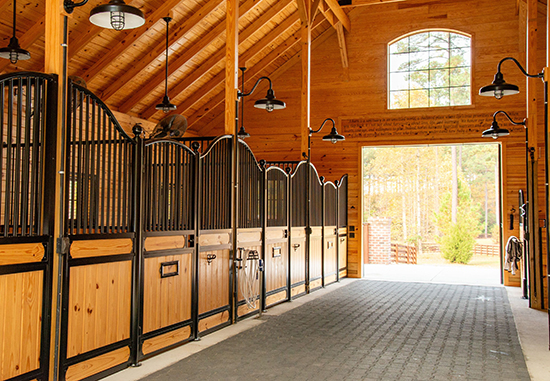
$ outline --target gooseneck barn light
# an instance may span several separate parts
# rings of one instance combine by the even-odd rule
[[[491,137],[496,140],[499,136],[500,137],[509,135],[509,130],[502,128],[497,124],[496,117],[499,113],[505,115],[508,120],[514,125],[521,125],[525,126],[526,122],[525,119],[521,122],[516,122],[504,111],[500,110],[493,113],[493,121],[491,127],[482,133],[482,137]]]
[[[309,128],[308,141],[308,148],[307,159],[310,160],[311,142],[311,138],[313,134],[321,131],[324,126],[328,121],[332,122],[332,128],[330,133],[322,138],[323,141],[329,141],[334,144],[340,141],[344,141],[345,137],[337,132],[335,122],[332,118],[326,118],[322,123],[320,127],[316,130]]]
[[[272,89],[272,83],[270,78],[264,76],[259,78],[256,82],[251,91],[247,93],[238,92],[238,97],[241,98],[251,95],[255,90],[261,81],[265,79],[269,81],[269,88],[266,97],[262,99],[256,101],[254,105],[255,108],[264,109],[269,112],[272,112],[273,110],[277,110],[286,108],[286,104],[282,101],[275,98],[274,93]]]
[[[137,28],[145,24],[145,18],[143,12],[137,8],[126,4],[123,0],[111,0],[108,4],[100,5],[92,9],[89,19],[91,23],[100,27],[117,30],[117,31]],[[64,0],[64,8],[67,13],[71,14],[75,8],[85,5],[89,0],[84,0],[78,3],[75,3],[71,0]]]
[[[31,57],[29,51],[25,50],[20,47],[18,39],[16,37],[16,0],[13,0],[13,35],[10,40],[8,47],[0,48],[0,58],[9,59],[12,64],[16,64],[20,60],[27,60]]]
[[[168,94],[168,57],[169,39],[168,35],[169,29],[169,22],[173,19],[170,17],[165,17],[163,18],[166,23],[166,50],[165,73],[165,94],[162,103],[156,105],[156,109],[161,110],[165,113],[172,111],[177,109],[177,106],[171,103]]]
[[[531,78],[544,78],[544,73],[534,74],[528,74],[519,62],[515,58],[511,57],[506,57],[499,62],[497,68],[497,72],[492,83],[479,89],[479,95],[484,96],[493,96],[498,99],[501,99],[503,96],[516,94],[520,92],[518,86],[511,84],[505,82],[503,76],[501,72],[501,66],[504,61],[510,60],[514,62],[525,76]]]
[[[241,112],[240,117],[241,125],[237,135],[240,139],[245,139],[251,136],[250,135],[249,133],[245,131],[244,124],[244,97],[241,101]],[[245,77],[244,74],[246,70],[246,67],[241,67],[238,69],[240,69],[242,73],[241,78],[242,82],[241,88],[243,92],[244,90]]]

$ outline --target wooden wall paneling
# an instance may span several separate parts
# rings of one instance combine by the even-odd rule
[[[30,372],[40,367],[42,316],[43,274],[41,270],[31,272],[0,275],[0,379],[5,380]]]
[[[287,286],[288,260],[288,240],[284,236],[284,228],[268,228],[268,232],[266,232],[266,241],[265,266],[266,290],[267,293]],[[278,250],[276,255],[280,256],[274,256],[274,249]]]
[[[131,282],[132,278],[131,269],[131,261],[116,262],[79,266],[71,268],[69,291],[69,303],[67,357],[69,358],[129,338],[130,332]]]
[[[143,332],[146,333],[191,319],[191,291],[192,273],[191,265],[192,253],[184,254],[144,258],[144,275],[145,281],[144,285],[143,326]],[[172,262],[176,260],[179,264],[179,275],[161,278],[160,268],[162,263]],[[167,272],[175,271],[175,268],[166,268]]]
[[[77,240],[72,242],[70,250],[72,258],[84,258],[104,256],[128,254],[132,253],[133,247],[133,243],[132,239],[106,239],[102,240],[87,240],[81,241]]]
[[[190,338],[191,332],[191,326],[185,326],[185,327],[171,331],[165,334],[160,335],[144,341],[142,347],[142,351],[144,355],[147,355],[163,349],[186,340]]]

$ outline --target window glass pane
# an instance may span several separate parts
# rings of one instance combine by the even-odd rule
[[[407,53],[402,53],[400,54],[395,54],[390,56],[390,72],[404,71],[408,71],[409,69],[409,54]]]
[[[450,70],[450,86],[465,86],[469,85],[471,81],[470,69],[469,67],[467,68],[455,68]]]
[[[427,33],[419,33],[421,34],[416,34],[409,37],[409,43],[410,47],[409,47],[411,52],[428,51],[429,47],[429,34]]]
[[[429,72],[430,71],[427,70],[423,71],[419,71],[411,72],[410,75],[410,88],[413,89],[427,89],[429,86]]]
[[[409,89],[409,85],[408,80],[409,74],[408,72],[405,72],[401,73],[391,73],[390,76],[390,89],[391,91],[398,90],[404,90]]]
[[[431,89],[430,92],[430,107],[434,107],[449,106],[450,104],[450,92],[449,88],[440,88],[438,89]]]
[[[471,103],[471,90],[470,86],[463,86],[465,87],[452,88],[450,93],[451,97],[451,106],[466,105],[470,105]]]
[[[391,45],[390,46],[390,54],[403,53],[408,52],[409,50],[409,38],[407,37],[398,41]]]
[[[469,48],[459,48],[457,49],[452,49],[450,52],[451,57],[450,62],[450,66],[454,67],[461,66],[471,66],[471,49]]]
[[[471,39],[466,36],[445,31],[431,31],[412,35],[395,42],[389,48],[389,104],[389,108],[426,107],[437,107],[455,105],[466,105],[471,104]]]
[[[410,108],[424,107],[428,107],[429,103],[428,102],[428,90],[411,90],[410,93]]]
[[[427,52],[417,52],[415,53],[411,53],[410,56],[410,70],[423,70],[428,69],[429,61],[429,53]]]
[[[450,36],[451,46],[452,48],[459,47],[470,47],[471,45],[470,38],[459,34],[451,33]]]
[[[436,70],[431,70],[430,73],[430,82],[429,86],[430,88],[434,88],[449,87],[449,70],[447,69],[440,69]]]
[[[408,108],[409,106],[408,102],[409,92],[407,91],[394,91],[390,92],[390,109]]]
[[[449,32],[431,32],[429,33],[430,39],[429,37],[430,45],[430,49],[448,49],[449,47]]]
[[[449,55],[447,50],[438,50],[436,51],[431,51],[430,54],[430,68],[444,68],[448,67],[449,63]]]

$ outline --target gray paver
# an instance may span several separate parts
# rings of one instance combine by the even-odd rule
[[[150,381],[193,380],[435,380],[478,380],[483,381],[506,380],[529,380],[528,374],[505,289],[501,287],[470,286],[361,280],[354,282],[279,316],[263,315],[265,323],[215,345],[145,378]]]

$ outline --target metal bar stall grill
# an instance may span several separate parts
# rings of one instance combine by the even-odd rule
[[[135,355],[135,346],[131,342],[136,339],[132,331],[137,300],[133,297],[137,279],[134,275],[136,268],[135,222],[136,184],[135,180],[137,139],[131,138],[122,128],[108,107],[90,91],[69,81],[68,88],[68,108],[66,125],[65,220],[64,232],[68,242],[63,261],[63,282],[60,345],[60,378],[86,377],[96,374],[104,375],[128,366]],[[104,355],[110,356],[113,360],[108,368],[102,368],[96,358]]]
[[[262,272],[264,260],[262,234],[264,212],[262,207],[263,203],[264,175],[262,166],[258,162],[248,145],[239,139],[238,144],[238,155],[239,161],[238,165],[237,210],[237,259],[235,263],[235,281],[237,285],[237,311],[236,318],[242,318],[257,312],[261,309],[261,286],[263,282],[263,276]]]
[[[324,212],[323,235],[323,248],[324,252],[323,265],[323,271],[324,285],[326,285],[338,281],[338,267],[337,248],[338,244],[337,211],[337,186],[332,182],[325,182],[324,187]]]
[[[46,379],[49,371],[51,310],[53,238],[54,230],[54,203],[49,199],[55,186],[57,119],[57,77],[40,73],[20,72],[0,76],[0,101],[3,109],[0,115],[0,161],[2,168],[0,175],[0,284],[3,290],[14,296],[0,300],[0,332],[0,353],[4,354],[0,364],[0,379],[16,379],[21,380]]]
[[[323,257],[324,253],[323,238],[323,186],[324,178],[320,177],[314,165],[312,164],[309,172],[310,180],[310,190],[309,217],[308,236],[307,234],[308,241],[306,245],[309,249],[308,257],[309,275],[309,292],[323,286]]]
[[[143,273],[139,283],[140,291],[139,338],[138,361],[193,339],[197,331],[194,319],[193,292],[195,292],[195,216],[197,209],[195,203],[198,151],[194,152],[181,142],[165,140],[154,140],[146,143],[143,152],[143,206],[144,212],[141,239],[143,243],[143,253],[139,259]]]
[[[205,334],[230,324],[232,297],[230,261],[230,255],[232,248],[231,194],[232,136],[226,135],[218,138],[211,143],[208,150],[201,156],[199,165],[200,177],[198,183],[198,188],[200,203],[198,207],[198,216],[200,223],[197,244],[199,248],[197,253],[198,259],[198,328],[199,334]]]
[[[291,297],[295,297],[300,296],[306,293],[306,281],[308,278],[307,268],[306,226],[307,196],[305,192],[308,172],[307,162],[303,161],[296,166],[294,171],[290,176],[290,250],[291,284]]]
[[[273,167],[277,167],[288,173],[293,173],[296,169],[300,161],[270,161],[265,163],[267,168]]]
[[[289,200],[289,175],[290,169],[286,172],[278,166],[271,166],[266,169],[265,182],[265,208],[266,224],[264,238],[265,274],[265,288],[264,286],[265,306],[268,307],[289,300],[290,296],[290,281],[289,222],[288,204]]]
[[[347,235],[348,233],[348,216],[347,212],[348,206],[348,176],[344,175],[337,183],[337,209],[338,245],[337,251],[338,275],[338,280],[348,275],[347,263],[348,241]]]

